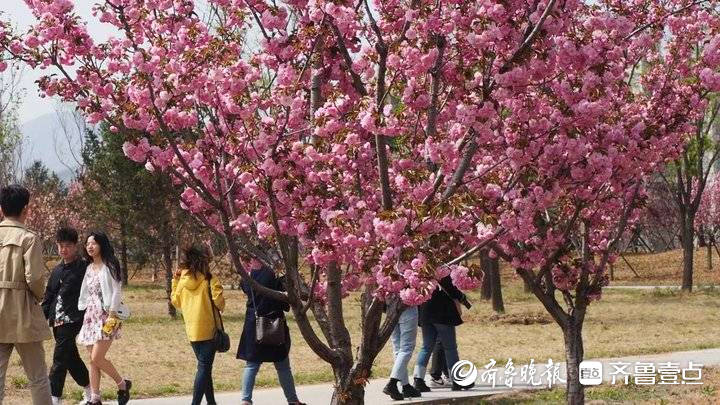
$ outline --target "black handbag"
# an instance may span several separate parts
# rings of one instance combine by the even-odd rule
[[[217,352],[223,353],[227,352],[230,348],[230,339],[228,334],[224,331],[224,327],[222,317],[214,303],[212,296],[211,289],[210,280],[208,280],[208,292],[213,314],[213,317],[215,328],[213,339]],[[216,310],[218,312],[217,316],[220,320],[220,328],[217,328]]]
[[[257,312],[257,306],[255,302],[253,289],[250,286],[251,298],[253,303],[255,318],[255,330],[256,334],[255,339],[257,344],[280,346],[285,344],[287,336],[286,335],[286,323],[284,315],[280,312],[279,316],[271,317],[273,313],[263,316],[259,316]]]

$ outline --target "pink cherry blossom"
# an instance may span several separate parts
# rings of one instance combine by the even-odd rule
[[[237,247],[229,250],[234,268],[248,281],[247,263],[262,263],[285,273],[292,293],[286,296],[306,337],[327,326],[312,323],[305,315],[309,307],[321,317],[351,291],[362,292],[372,304],[366,317],[378,316],[381,301],[400,299],[409,305],[423,302],[447,273],[460,288],[477,288],[480,273],[453,260],[482,246],[509,263],[525,280],[546,280],[548,274],[564,297],[582,305],[600,296],[616,242],[638,219],[647,180],[676,155],[707,105],[706,93],[720,91],[720,20],[717,10],[706,4],[673,0],[644,3],[610,0],[607,7],[580,1],[487,0],[472,2],[368,2],[374,25],[363,7],[324,0],[290,0],[286,2],[211,0],[223,18],[204,19],[192,1],[111,0],[97,5],[95,19],[118,27],[118,36],[96,44],[69,0],[27,0],[36,22],[21,32],[0,21],[1,63],[12,58],[43,71],[38,84],[44,95],[74,103],[92,121],[104,121],[127,137],[123,150],[128,157],[168,176],[183,189],[179,204]],[[316,352],[333,363],[339,348],[321,338],[307,340]],[[338,377],[337,390],[350,393],[349,380]],[[363,336],[377,335],[380,326],[370,321]],[[574,247],[583,240],[584,256]],[[308,305],[309,290],[318,305]],[[577,261],[598,260],[593,267]],[[697,43],[705,47],[698,59]]]

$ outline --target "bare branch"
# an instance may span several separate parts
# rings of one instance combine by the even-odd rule
[[[353,62],[348,50],[341,32],[335,24],[331,21],[329,24],[336,38],[336,44],[345,62],[346,68],[352,79],[353,88],[362,96],[366,96],[369,94],[359,74],[356,73],[353,69]]]
[[[526,37],[521,45],[514,53],[511,57],[499,70],[500,73],[504,73],[510,70],[518,62],[523,58],[528,51],[539,34],[545,21],[550,14],[555,5],[556,0],[550,0],[547,5],[543,13],[537,23],[533,28],[529,35]]]
[[[634,30],[623,39],[628,40],[639,33],[651,27],[661,23],[667,18],[680,13],[694,6],[709,2],[711,0],[699,0],[691,3],[687,5],[669,13],[658,20],[647,23],[639,27]]]

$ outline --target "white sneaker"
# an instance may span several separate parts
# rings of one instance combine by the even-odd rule
[[[443,378],[437,379],[431,377],[430,381],[429,386],[435,388],[445,388],[450,386],[447,381]]]
[[[51,397],[52,403],[52,405],[62,405],[62,399],[58,397],[53,396]]]

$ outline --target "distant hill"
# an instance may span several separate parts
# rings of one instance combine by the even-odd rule
[[[48,168],[56,173],[66,183],[74,178],[75,170],[79,167],[80,153],[84,136],[75,121],[73,113],[69,111],[64,111],[60,113],[53,112],[44,114],[21,125],[21,129],[23,136],[23,165],[27,168],[34,160],[41,160]],[[65,133],[69,134],[69,140]]]

